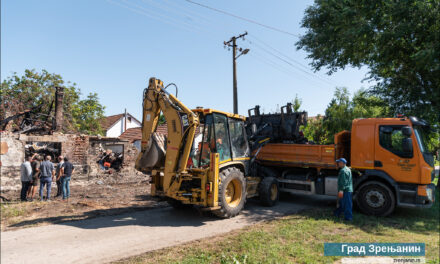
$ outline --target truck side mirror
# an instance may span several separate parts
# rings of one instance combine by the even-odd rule
[[[401,129],[403,135],[407,137],[411,137],[412,133],[412,131],[411,127],[407,126],[403,127]]]
[[[410,138],[403,138],[402,141],[402,148],[404,152],[409,154],[413,152],[413,148],[412,139]]]

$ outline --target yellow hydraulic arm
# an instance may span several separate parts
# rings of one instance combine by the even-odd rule
[[[162,81],[154,78],[150,78],[148,88],[144,90],[143,107],[142,134],[141,151],[136,162],[136,169],[145,172],[151,172],[154,168],[163,172],[163,190],[166,194],[181,174],[187,172],[187,164],[193,141],[196,129],[199,123],[198,116],[194,113],[164,88]],[[155,162],[151,162],[152,154],[152,150],[155,146],[153,141],[153,134],[156,130],[161,112],[162,112],[167,122],[168,136],[166,143],[166,149],[165,162],[159,165]]]

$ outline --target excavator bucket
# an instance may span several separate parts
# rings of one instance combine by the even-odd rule
[[[164,167],[165,157],[166,153],[166,149],[165,145],[166,140],[164,136],[160,134],[154,133],[145,151],[140,153],[136,165],[137,169],[142,169],[142,171],[149,171],[153,169],[157,169],[163,167]]]

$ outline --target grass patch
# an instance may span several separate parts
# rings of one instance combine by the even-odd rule
[[[398,209],[389,217],[382,218],[362,215],[358,212],[354,212],[354,220],[351,224],[332,217],[332,208],[327,207],[309,210],[280,219],[262,223],[225,235],[151,252],[138,256],[116,262],[121,264],[134,263],[333,263],[342,257],[323,257],[323,242],[362,242],[366,243],[375,242],[391,242],[400,243],[405,242],[426,243],[426,263],[439,263],[439,191],[436,190],[436,204],[431,209]]]
[[[1,203],[0,205],[1,211],[1,217],[2,219],[6,219],[15,217],[19,217],[25,214],[26,212],[26,207],[20,204],[5,204]]]

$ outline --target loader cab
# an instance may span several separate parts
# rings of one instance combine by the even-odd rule
[[[234,164],[240,167],[246,175],[250,153],[244,124],[245,118],[239,115],[227,113],[210,109],[199,109],[191,110],[199,115],[200,124],[195,135],[192,149],[188,163],[189,167],[198,168],[205,168],[210,166],[210,153],[219,153],[219,165],[220,169]]]

